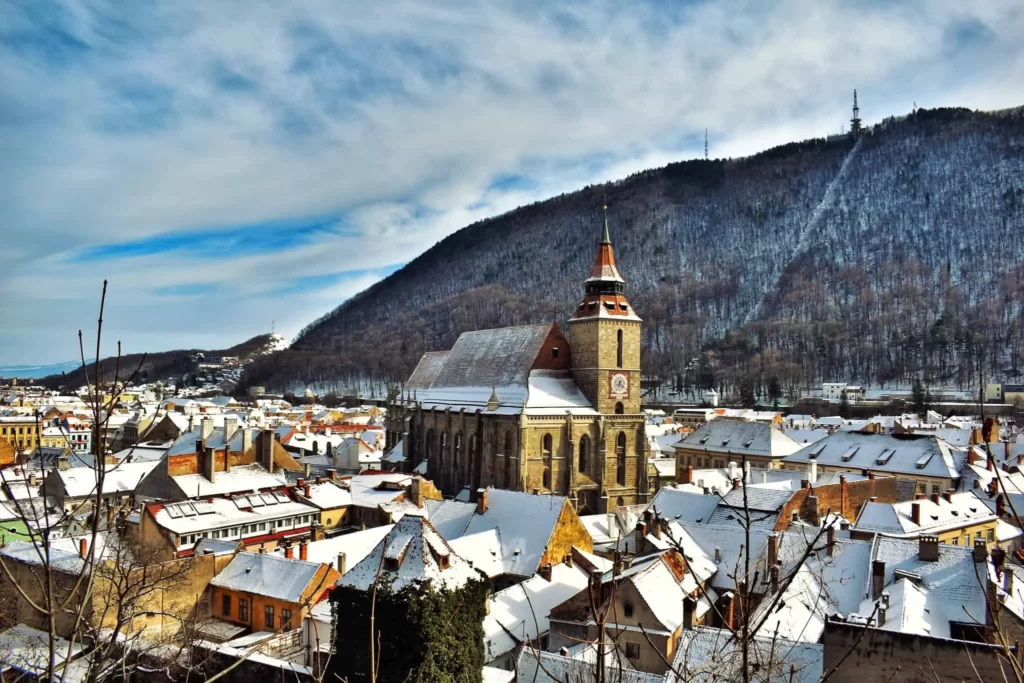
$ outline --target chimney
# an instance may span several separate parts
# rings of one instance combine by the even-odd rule
[[[737,477],[732,478],[732,483],[733,489],[739,489],[741,485],[741,480]]]
[[[225,416],[224,423],[224,435],[225,443],[227,444],[238,429],[238,417],[233,415],[231,416]]]
[[[88,539],[83,537],[79,539],[79,552],[81,557],[84,558],[86,557],[88,550]]]
[[[250,429],[246,426],[242,428],[242,442],[241,449],[243,453],[247,453],[250,449],[252,445],[252,434]]]
[[[347,557],[345,552],[339,552],[337,558],[337,570],[339,574],[344,575],[347,569]]]
[[[845,517],[847,514],[847,503],[848,497],[847,482],[845,474],[840,474],[840,515]]]
[[[807,479],[802,479],[800,483],[800,488],[803,489],[810,489],[811,487],[811,482]]]
[[[310,485],[306,485],[302,487],[303,489],[303,495],[308,499],[310,498],[311,492],[311,487]]]
[[[424,504],[422,493],[422,481],[419,476],[414,476],[411,481],[410,486],[410,494],[411,502],[419,508],[422,508]],[[478,502],[478,508],[479,506],[479,500]]]
[[[886,565],[884,561],[878,560],[872,560],[872,567],[871,592],[871,599],[876,599],[881,595],[885,582]]]
[[[623,567],[622,557],[620,551],[614,551],[613,556],[613,576],[617,576],[621,575]]]
[[[538,572],[542,578],[549,582],[553,581],[552,580],[552,567],[551,563],[546,563],[541,566]]]
[[[992,564],[998,578],[1002,579],[1002,576],[1005,564],[1006,555],[1005,551],[997,546],[992,549],[991,556]]]
[[[948,489],[943,493],[943,497],[948,503],[952,503],[952,496],[956,489]]]
[[[990,471],[994,471],[995,469],[993,459],[992,457],[987,457],[986,460],[986,468]]]
[[[986,562],[988,558],[988,554],[986,542],[982,539],[975,539],[973,547],[973,558],[975,563],[982,563]]]
[[[879,604],[877,609],[876,618],[876,626],[879,627],[884,626],[886,622],[886,616],[887,606],[884,604]]]
[[[818,496],[812,495],[807,498],[809,522],[816,526],[820,524],[819,501]]]
[[[923,535],[919,537],[919,561],[934,562],[938,561],[940,552],[938,537],[934,535]]]
[[[931,500],[933,504],[938,505],[939,505],[940,498],[940,494],[936,493],[932,493],[930,497]]]
[[[297,484],[296,484],[298,488],[304,488],[304,487],[306,483],[304,478],[300,478],[297,480]]]
[[[714,560],[716,564],[721,562],[721,548],[719,547],[715,547],[714,550]]]
[[[687,595],[683,598],[683,630],[692,630],[694,626],[695,601],[691,596]]]
[[[662,531],[661,526],[663,521],[656,517],[652,517],[652,521],[649,527],[655,538],[660,540]]]
[[[921,524],[921,506],[919,502],[913,502],[911,506],[911,517],[914,524],[920,526]]]
[[[808,460],[808,480],[812,485],[816,483],[817,479],[817,460]]]
[[[259,445],[259,463],[270,473],[274,473],[274,444],[275,438],[274,430],[270,429],[264,429],[261,433]]]
[[[308,542],[304,539],[300,542],[299,549],[299,559],[303,561],[308,561]]]
[[[769,570],[778,564],[778,535],[773,533],[767,538],[767,566]]]
[[[206,447],[203,459],[204,474],[209,481],[213,483],[215,479],[215,451],[213,447]]]
[[[286,542],[284,547],[285,549],[285,558],[290,559],[294,559],[294,551],[293,547],[290,542]]]
[[[684,484],[693,482],[693,466],[687,466],[681,470],[680,480],[679,483]]]
[[[968,460],[967,458],[968,464],[974,465],[978,459],[978,456],[973,448],[968,448]]]
[[[780,570],[778,565],[774,565],[770,567],[769,573],[771,584],[771,589],[773,593],[778,593],[780,586]]]
[[[996,503],[996,513],[997,517],[1002,518],[1006,513],[1005,498],[1003,493],[999,493],[996,497],[995,501]]]
[[[326,471],[328,478],[332,481],[337,481],[337,469],[333,468],[328,468]]]
[[[482,488],[477,490],[476,510],[476,514],[484,514],[488,508],[488,502],[487,489]]]
[[[1005,459],[1009,460],[1011,456],[1011,445],[1009,441],[1004,441],[1004,449]]]
[[[213,420],[209,417],[203,417],[200,423],[200,438],[204,440],[208,439],[212,433],[213,429]]]
[[[205,451],[205,443],[203,439],[197,439],[195,443],[195,452],[201,456]]]
[[[826,532],[827,544],[827,553],[829,556],[833,556],[835,552],[836,536],[836,532],[834,524],[829,526],[828,527]]]

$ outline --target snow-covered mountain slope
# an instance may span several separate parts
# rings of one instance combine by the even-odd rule
[[[469,226],[445,239],[400,270],[307,327],[287,351],[249,366],[245,381],[270,386],[370,376],[405,379],[423,351],[448,347],[466,330],[567,318],[578,299],[600,235],[602,195],[607,194],[612,237],[629,296],[644,320],[644,370],[667,379],[683,378],[703,351],[721,382],[752,374],[792,383],[829,378],[868,381],[920,374],[956,382],[976,377],[974,359],[983,354],[993,374],[1018,375],[1017,358],[1024,345],[1024,116],[1021,109],[993,113],[928,109],[874,126],[858,143],[847,137],[789,144],[743,159],[682,162],[542,202]]]

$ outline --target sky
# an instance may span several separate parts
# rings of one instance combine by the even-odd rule
[[[0,231],[4,264],[0,269],[0,365],[57,363],[78,358],[77,330],[94,330],[103,279],[109,280],[103,356],[120,340],[126,352],[227,347],[273,328],[287,338],[461,227],[530,202],[674,161],[702,156],[706,128],[713,158],[744,156],[786,142],[834,133],[848,122],[855,87],[866,124],[919,107],[955,106],[994,110],[1024,104],[1024,4],[1017,0],[832,3],[818,0],[766,2],[447,1],[169,2],[0,0]]]

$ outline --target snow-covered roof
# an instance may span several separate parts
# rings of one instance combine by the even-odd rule
[[[659,490],[650,504],[649,509],[655,511],[658,517],[662,519],[684,523],[703,523],[708,521],[718,506],[720,499],[717,495],[707,495],[682,491],[666,487]]]
[[[496,528],[478,533],[451,539],[448,543],[454,551],[469,562],[473,567],[483,572],[491,579],[504,574],[504,565],[500,535]]]
[[[866,502],[857,517],[854,527],[859,531],[866,531],[898,536],[915,537],[921,534],[936,533],[947,530],[995,521],[997,517],[976,494],[972,491],[950,495],[948,501],[944,496],[894,503]],[[913,521],[913,510],[916,505],[919,510],[919,522]]]
[[[104,474],[102,495],[109,495],[134,492],[140,481],[148,475],[156,466],[157,462],[150,461],[146,462],[124,462],[114,465],[107,465]],[[82,498],[96,495],[98,473],[95,469],[86,467],[74,467],[66,470],[57,470],[67,496],[74,498]]]
[[[50,659],[50,645],[49,634],[24,624],[16,624],[0,634],[0,668],[4,669],[11,668],[28,673],[40,679],[45,679]],[[72,643],[60,636],[56,636],[54,652],[58,669],[55,673],[59,680],[69,683],[78,683],[84,680],[89,670],[84,661],[75,661],[84,648],[79,642]],[[69,653],[71,661],[65,666]]]
[[[529,372],[545,341],[554,328],[554,323],[539,324],[464,332],[459,336],[430,385],[432,389],[444,387],[493,387],[526,386]]]
[[[460,537],[465,533],[471,518],[476,513],[476,504],[454,500],[425,500],[424,507],[428,518],[440,534],[450,541]]]
[[[420,391],[428,388],[443,366],[448,356],[449,351],[435,351],[424,353],[405,385],[406,390],[415,390]]]
[[[154,506],[160,508],[153,516],[158,525],[180,535],[196,533],[216,529],[256,523],[308,514],[315,517],[320,512],[317,508],[288,499],[287,502],[276,502],[277,496],[266,494],[259,497],[265,501],[276,500],[271,504],[252,507],[244,507],[246,502],[223,498],[214,498],[208,501],[181,502]],[[179,512],[180,507],[185,507],[187,512]],[[192,507],[191,511],[187,510],[188,506]]]
[[[346,557],[346,571],[353,568],[374,549],[395,525],[385,525],[316,541],[312,541],[307,544],[307,560],[311,562],[332,564],[337,568],[337,561],[339,553],[344,553]],[[284,552],[282,548],[277,548],[272,553],[283,556]]]
[[[763,422],[724,418],[719,418],[706,423],[693,432],[687,435],[676,444],[676,448],[704,451],[711,454],[722,454],[738,461],[743,454],[776,458],[792,454],[800,449],[800,445],[784,433],[768,422]]]
[[[370,590],[378,576],[387,577],[386,585],[396,592],[407,587],[427,585],[437,588],[457,589],[472,580],[482,580],[482,575],[452,549],[423,516],[406,515],[394,526],[376,547],[337,582],[338,586]]]
[[[352,493],[335,482],[329,480],[318,483],[309,483],[303,488],[295,488],[296,496],[300,499],[324,510],[350,506],[352,502]],[[304,492],[309,490],[309,496]]]
[[[176,475],[172,477],[175,483],[187,496],[199,498],[213,496],[220,496],[246,492],[253,492],[273,488],[278,488],[287,484],[287,478],[284,472],[279,470],[270,474],[259,462],[232,467],[229,471],[216,471],[212,482],[202,474]]]
[[[664,683],[709,683],[740,678],[739,665],[741,661],[740,646],[730,630],[704,626],[690,630],[682,630],[680,641],[676,648],[671,668],[664,678]],[[754,636],[748,650],[759,662],[767,662],[773,654],[780,661],[785,661],[784,666],[767,664],[763,668],[768,676],[759,676],[758,680],[767,683],[817,683],[823,674],[823,648],[821,644],[790,642],[763,632]]]
[[[925,476],[954,479],[959,477],[959,464],[967,455],[953,450],[946,442],[932,436],[893,434],[856,433],[839,431],[816,443],[807,446],[785,458],[784,462],[805,465],[811,460],[815,460],[819,466],[827,466],[860,469],[897,474],[909,474],[916,478]]]
[[[559,496],[542,496],[499,489],[487,489],[487,510],[482,514],[474,514],[470,519],[464,534],[474,534],[496,528],[500,535],[506,573],[531,576],[537,569],[566,502],[566,498]]]
[[[537,574],[518,584],[494,594],[489,600],[489,611],[483,622],[484,633],[485,661],[490,661],[514,649],[518,643],[533,640],[547,632],[549,628],[549,616],[551,609],[576,595],[588,586],[588,574],[581,568],[564,564],[553,565],[550,581]]]
[[[308,588],[318,593],[329,588],[328,584],[310,587],[317,573],[323,567],[320,563],[279,557],[275,555],[263,553],[240,552],[210,581],[210,585],[296,603],[302,601]]]
[[[525,412],[529,415],[564,415],[568,413],[575,415],[597,415],[597,412],[578,387],[568,371],[540,370],[533,370],[529,372],[528,387],[528,395]]]

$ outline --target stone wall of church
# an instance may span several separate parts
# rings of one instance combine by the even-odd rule
[[[640,359],[641,323],[637,321],[625,321],[597,318],[580,320],[571,320],[569,329],[574,367],[574,376],[579,387],[599,412],[612,414],[617,400],[609,397],[608,378],[610,373],[618,370],[618,331],[623,330],[622,356],[622,370],[630,375],[630,397],[623,401],[625,412],[631,414],[640,413]]]

